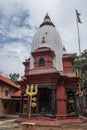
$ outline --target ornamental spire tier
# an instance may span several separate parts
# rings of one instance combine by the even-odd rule
[[[43,23],[39,26],[41,27],[45,25],[47,25],[55,27],[55,26],[52,22],[48,14],[49,13],[47,13],[44,18]]]

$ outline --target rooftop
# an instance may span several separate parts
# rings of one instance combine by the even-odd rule
[[[1,81],[17,89],[19,89],[19,87],[13,82],[9,79],[1,75],[0,76],[0,81]]]

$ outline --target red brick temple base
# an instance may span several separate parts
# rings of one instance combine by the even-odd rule
[[[30,122],[36,123],[35,124],[35,126],[45,126],[49,127],[54,126],[52,127],[56,126],[54,127],[58,126],[72,124],[82,124],[87,122],[87,118],[83,117],[69,117],[65,118],[67,117],[59,119],[57,118],[53,119],[52,117],[52,119],[47,117],[34,117],[30,119],[32,120]],[[24,117],[24,119],[20,117],[16,120],[19,122],[28,122],[28,118],[25,119]],[[29,130],[35,130],[33,129],[35,128],[31,129]]]

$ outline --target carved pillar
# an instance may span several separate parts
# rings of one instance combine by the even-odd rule
[[[52,94],[51,101],[51,111],[53,115],[54,118],[56,115],[56,89],[54,88],[52,89],[51,90]]]
[[[25,90],[21,90],[20,103],[20,113],[23,113],[23,95],[25,94]]]
[[[75,106],[75,115],[78,116],[78,112],[76,99],[76,92],[74,90],[74,94]]]

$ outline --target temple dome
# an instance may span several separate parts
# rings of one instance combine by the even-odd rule
[[[34,36],[32,41],[31,52],[33,52],[41,46],[42,43],[43,45],[42,41],[43,36],[45,40],[45,44],[44,45],[49,46],[55,53],[54,62],[53,60],[54,66],[58,71],[62,71],[63,69],[62,61],[63,49],[62,41],[59,34],[56,29],[54,24],[52,22],[49,16],[48,15],[47,13],[46,15],[43,22],[40,26],[38,30],[36,32]],[[33,69],[34,65],[33,64],[33,58],[31,55],[30,60],[30,69]]]

